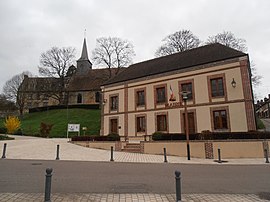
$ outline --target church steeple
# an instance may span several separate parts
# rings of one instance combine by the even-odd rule
[[[86,43],[86,38],[84,38],[83,46],[81,56],[82,57],[78,60],[89,60],[88,57],[88,55]]]
[[[88,56],[86,41],[86,38],[84,38],[82,50],[81,56],[77,61],[77,69],[76,74],[84,75],[85,74],[91,69],[92,69],[92,64],[89,59]]]

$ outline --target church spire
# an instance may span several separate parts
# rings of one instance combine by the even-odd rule
[[[83,46],[81,56],[82,57],[78,60],[89,60],[88,57],[88,55],[86,43],[86,38],[84,38]]]
[[[92,70],[92,64],[89,59],[88,56],[86,41],[86,37],[84,37],[83,45],[82,50],[81,56],[77,61],[77,74],[81,75],[86,74],[91,68]]]

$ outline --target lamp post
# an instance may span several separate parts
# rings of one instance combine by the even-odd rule
[[[184,102],[184,106],[185,120],[185,131],[186,135],[187,149],[187,159],[190,160],[190,152],[189,137],[189,128],[188,117],[187,106],[188,94],[191,93],[187,91],[183,91],[182,94],[182,98]]]

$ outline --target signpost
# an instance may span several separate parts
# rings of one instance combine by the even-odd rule
[[[78,136],[80,136],[80,124],[68,124],[67,135],[67,139],[68,137],[68,133],[71,132],[78,132]]]

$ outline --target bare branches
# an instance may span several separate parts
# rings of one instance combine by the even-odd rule
[[[159,47],[155,54],[157,57],[162,56],[168,55],[179,52],[183,52],[183,51],[195,48],[199,46],[201,42],[200,42],[199,38],[194,35],[193,34],[190,30],[181,30],[179,31],[174,33],[170,35],[169,35],[163,39],[164,44]]]
[[[232,32],[228,31],[224,31],[221,33],[219,33],[216,35],[208,37],[206,44],[219,43],[229,47],[240,51],[245,52],[247,51],[246,41],[245,39],[237,38],[236,38]]]
[[[133,49],[133,45],[129,42],[120,38],[115,37],[111,37],[105,38],[106,37],[102,37],[97,39],[96,43],[97,43],[96,47],[92,53],[92,58],[95,63],[100,65],[104,65],[108,67],[109,71],[112,67],[117,67],[119,71],[119,68],[127,66],[132,63],[132,58],[135,54]],[[110,78],[111,76],[111,70],[110,72]]]
[[[40,66],[39,69],[39,73],[44,76],[54,77],[58,77],[62,78],[65,76],[69,66],[73,63],[75,56],[75,49],[71,47],[67,47],[67,48],[64,47],[60,49],[61,48],[56,47],[52,47],[51,49],[41,54],[40,59],[41,68]]]
[[[19,89],[21,84],[23,81],[25,75],[29,76],[33,75],[29,72],[27,71],[20,74],[14,76],[9,80],[6,82],[3,88],[3,92],[7,99],[13,102],[17,102],[16,103],[18,106],[21,114],[22,114],[25,102],[25,96],[23,93],[19,93]]]

